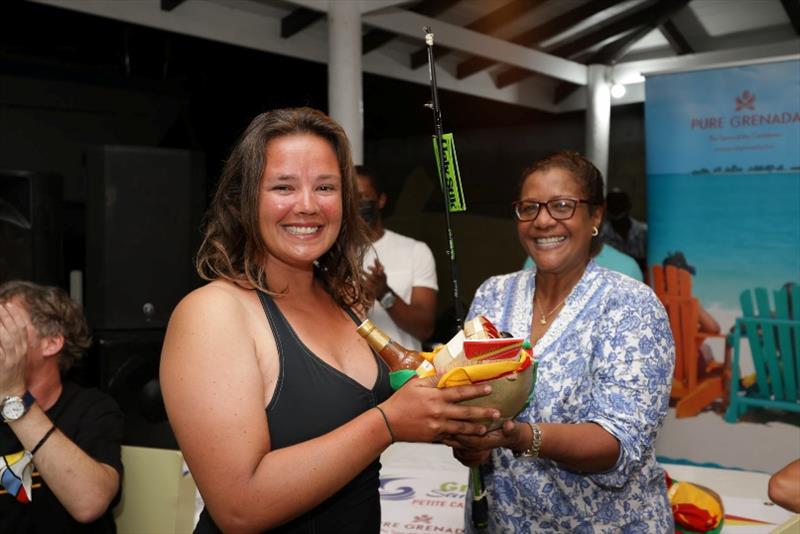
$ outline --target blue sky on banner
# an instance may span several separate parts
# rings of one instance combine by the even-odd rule
[[[647,158],[648,265],[659,264],[671,253],[680,251],[696,269],[694,280],[695,293],[726,330],[739,312],[738,297],[742,290],[757,286],[775,289],[787,282],[800,283],[800,61],[793,61],[647,77],[645,115]]]
[[[783,169],[800,166],[800,60],[711,70],[649,76],[646,85],[645,115],[648,125],[671,125],[663,128],[647,128],[647,174],[687,174],[705,169],[720,172],[734,165],[746,173],[753,166],[783,165]]]

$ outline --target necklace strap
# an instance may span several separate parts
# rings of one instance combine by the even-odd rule
[[[540,303],[539,306],[541,318],[539,322],[543,325],[547,324],[547,317],[550,316],[564,304],[569,295],[569,293],[561,302],[554,307],[548,312],[545,312]],[[536,303],[537,298],[534,298],[534,303]]]

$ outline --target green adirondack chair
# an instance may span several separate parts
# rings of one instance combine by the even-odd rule
[[[740,297],[743,315],[735,321],[733,337],[734,346],[729,405],[724,419],[729,422],[735,422],[749,407],[756,407],[800,412],[800,286],[795,285],[773,291],[774,308],[770,307],[768,292],[763,287],[744,291]],[[740,385],[740,348],[742,338],[746,338],[749,343],[756,375],[756,382],[744,390]]]

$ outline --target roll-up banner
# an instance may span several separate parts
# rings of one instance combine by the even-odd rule
[[[739,67],[649,76],[646,80],[645,118],[647,161],[648,265],[661,264],[667,256],[682,253],[686,264],[693,268],[693,293],[726,333],[740,314],[739,296],[744,289],[763,287],[771,291],[789,283],[800,283],[800,61],[793,60]]]

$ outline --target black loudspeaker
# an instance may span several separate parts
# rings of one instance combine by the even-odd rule
[[[200,240],[199,228],[205,197],[204,158],[202,154],[181,150],[126,146],[99,146],[87,150],[88,187],[87,192],[87,252],[85,309],[89,320],[95,330],[150,329],[165,327],[172,310],[179,300],[200,282],[193,268],[193,258]]]
[[[0,282],[12,279],[21,279],[43,284],[64,286],[66,279],[63,267],[63,213],[62,209],[63,181],[59,174],[26,171],[0,170]]]
[[[125,416],[124,444],[147,447],[177,449],[177,443],[166,416],[158,378],[160,357],[164,336],[164,330],[95,331],[91,358],[99,362],[101,388],[108,392],[118,403]]]

